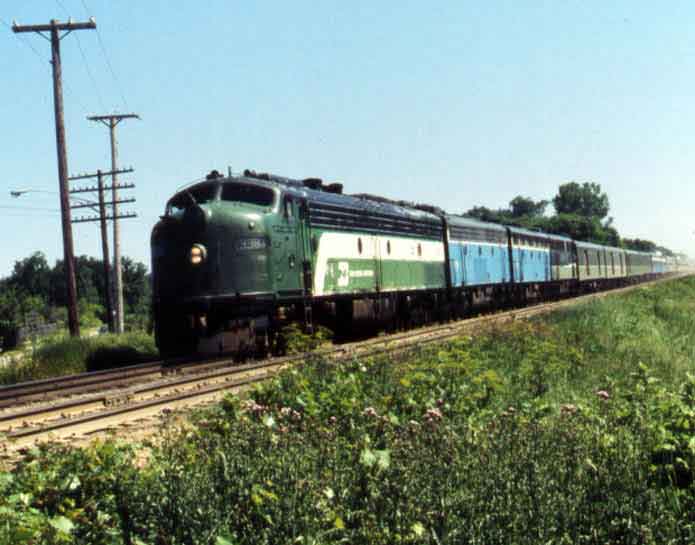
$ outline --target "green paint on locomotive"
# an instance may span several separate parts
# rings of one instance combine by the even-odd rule
[[[221,185],[215,196],[197,206],[199,217],[193,217],[190,204],[183,197],[180,210],[174,210],[154,228],[152,239],[153,269],[156,283],[155,296],[173,299],[187,297],[202,299],[219,296],[263,294],[274,297],[278,304],[299,298],[308,293],[315,297],[326,297],[334,295],[445,288],[444,246],[442,241],[418,237],[378,235],[364,231],[337,231],[312,227],[311,220],[304,211],[300,199],[273,184],[222,179],[206,183]],[[273,194],[265,205],[224,200],[225,188],[230,185],[259,188]],[[205,261],[195,265],[190,262],[189,251],[197,243],[206,249]]]
[[[272,227],[278,219],[274,206],[261,206],[249,203],[210,200],[197,206],[170,211],[154,228],[152,238],[153,275],[155,280],[155,296],[165,299],[198,298],[217,296],[256,293],[271,293],[275,290],[273,279],[277,265],[271,262]],[[202,245],[205,249],[205,258],[198,264],[191,263],[190,252],[193,245]]]
[[[355,232],[341,232],[318,230],[312,230],[312,236],[317,242],[317,249],[313,261],[313,294],[317,296],[382,291],[380,292],[445,288],[444,250],[442,242],[413,237],[402,237]]]

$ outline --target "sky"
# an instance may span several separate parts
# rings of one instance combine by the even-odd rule
[[[0,157],[0,277],[11,273],[14,262],[41,250],[51,264],[62,255],[49,42],[36,34],[13,34],[10,25],[95,17],[98,29],[73,32],[61,41],[69,174],[110,170],[108,128],[86,120],[87,115],[135,112],[142,117],[118,125],[119,166],[136,169],[121,180],[137,186],[121,195],[138,199],[121,210],[136,212],[139,217],[122,221],[122,253],[149,265],[149,234],[174,190],[214,169],[238,172],[248,168],[296,178],[315,177],[344,183],[346,193],[366,192],[437,205],[456,214],[475,206],[502,207],[517,195],[551,200],[560,184],[570,181],[599,183],[609,196],[613,221],[622,236],[644,238],[695,256],[694,184],[695,160],[689,135],[695,124],[695,39],[695,6],[692,2],[598,1],[483,0],[309,2],[210,0],[200,2],[79,0],[4,0],[0,6]],[[98,223],[74,224],[75,254],[102,256]],[[16,189],[32,189],[17,199],[9,195]]]

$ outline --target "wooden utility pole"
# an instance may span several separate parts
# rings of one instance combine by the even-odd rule
[[[120,251],[120,234],[118,218],[118,196],[117,165],[118,155],[116,133],[115,128],[123,119],[140,119],[138,114],[116,114],[96,116],[88,116],[88,120],[100,122],[110,128],[110,133],[112,184],[113,214],[114,218],[113,225],[114,255],[113,259],[114,265],[114,298],[116,314],[115,326],[115,333],[123,333],[124,325],[123,293]]]
[[[108,326],[110,333],[115,331],[115,323],[112,307],[112,299],[110,277],[109,255],[107,226],[105,202],[104,197],[104,188],[102,170],[97,170],[98,184],[99,206],[100,223],[100,227],[102,242],[103,266],[106,306]]]
[[[95,20],[91,19],[83,23],[60,23],[56,20],[51,20],[50,24],[18,26],[15,22],[11,30],[16,33],[36,32],[51,42],[55,121],[62,224],[65,270],[68,299],[68,318],[70,334],[76,338],[80,335],[78,314],[73,242],[68,191],[68,171],[63,104],[61,54],[60,56],[60,39],[73,31],[96,28]],[[46,32],[50,33],[50,38],[46,36]]]
[[[106,306],[109,330],[115,332],[116,323],[113,306],[113,294],[110,270],[107,225],[107,220],[113,219],[115,215],[109,216],[106,210],[106,206],[114,206],[114,202],[105,202],[104,191],[113,187],[103,185],[103,175],[112,175],[111,171],[105,173],[98,169],[97,174],[86,174],[70,177],[69,181],[97,178],[98,186],[71,190],[71,194],[77,193],[98,192],[98,203],[89,202],[70,206],[72,209],[81,208],[90,208],[96,211],[98,206],[99,217],[76,218],[72,223],[77,223],[99,221],[102,241],[103,265]],[[116,204],[136,202],[134,198],[119,200]],[[119,189],[133,188],[135,184],[120,184]],[[121,214],[119,218],[135,217],[135,214]],[[117,174],[133,172],[133,169],[119,170]]]

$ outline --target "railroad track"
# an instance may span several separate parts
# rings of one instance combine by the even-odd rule
[[[157,417],[165,410],[174,410],[215,401],[228,392],[239,392],[274,375],[282,369],[312,357],[322,357],[335,361],[403,352],[472,332],[494,325],[544,314],[590,300],[628,291],[638,287],[674,279],[670,277],[646,283],[477,317],[337,346],[311,353],[257,361],[240,365],[230,358],[178,364],[170,367],[162,362],[151,362],[119,369],[26,383],[0,389],[0,434],[4,435],[3,447],[8,454],[46,439],[73,440],[139,420]]]

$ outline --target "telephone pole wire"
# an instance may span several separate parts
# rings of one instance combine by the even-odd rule
[[[60,39],[70,33],[77,30],[96,29],[96,24],[93,18],[87,22],[79,23],[72,22],[60,23],[54,19],[48,24],[20,26],[14,23],[12,29],[14,33],[36,32],[51,42],[55,121],[59,179],[65,270],[68,300],[68,318],[70,335],[77,338],[80,334],[79,325],[72,230],[68,188],[68,170],[63,103],[61,53],[60,52]],[[43,33],[50,33],[50,37]]]
[[[102,123],[109,128],[110,132],[112,184],[113,216],[113,241],[114,245],[113,254],[114,297],[115,317],[115,332],[121,334],[124,330],[124,319],[123,296],[122,273],[121,267],[120,236],[118,208],[118,182],[117,177],[118,169],[117,165],[118,159],[118,153],[116,133],[115,129],[118,124],[125,119],[140,119],[139,115],[133,113],[129,114],[117,114],[94,116],[88,116],[88,120]]]

